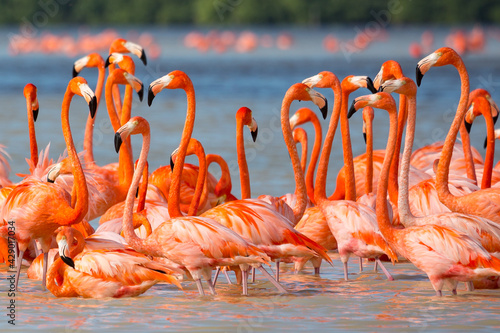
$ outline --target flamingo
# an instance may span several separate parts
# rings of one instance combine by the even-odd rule
[[[320,257],[326,260],[331,264],[331,260],[326,253],[325,249],[293,228],[294,222],[277,212],[276,207],[263,199],[250,199],[250,184],[248,174],[248,168],[244,154],[243,131],[243,126],[247,125],[254,134],[257,127],[252,115],[252,110],[242,106],[237,112],[237,140],[238,162],[240,169],[240,175],[242,199],[228,202],[213,208],[202,214],[202,216],[209,217],[230,228],[266,252],[276,264],[276,280],[279,280],[279,262],[281,258],[300,257]],[[312,101],[321,108],[327,105],[323,96],[301,83],[297,83],[289,88],[284,97],[281,110],[281,122],[283,134],[290,155],[295,176],[297,199],[292,211],[295,217],[301,217],[306,207],[307,196],[305,188],[305,183],[298,154],[295,146],[289,121],[289,109],[293,100],[299,100]]]
[[[115,133],[115,145],[118,151],[121,142],[128,136],[134,134],[143,134],[143,143],[136,171],[127,196],[123,222],[124,235],[129,245],[139,252],[157,257],[163,257],[185,267],[196,282],[200,296],[204,295],[201,279],[202,275],[208,282],[211,293],[216,294],[211,282],[211,272],[213,267],[223,265],[232,265],[260,264],[269,261],[264,253],[229,229],[208,218],[191,216],[185,217],[181,214],[178,200],[180,185],[177,177],[172,178],[175,183],[172,188],[168,201],[170,218],[159,226],[145,239],[141,239],[133,232],[132,221],[132,212],[135,195],[146,160],[150,142],[150,136],[149,125],[143,117],[133,117]],[[178,160],[174,169],[174,175],[182,171],[182,165],[187,146],[183,139],[181,143]],[[194,111],[192,103],[189,103],[189,112],[183,138],[189,139],[188,133],[192,130],[193,118],[190,114]],[[171,88],[176,87],[185,87],[186,81],[179,77],[179,71],[171,76],[177,75],[166,85]],[[188,94],[189,99],[195,97]],[[188,86],[185,90],[190,91]]]
[[[315,136],[313,148],[309,165],[307,169],[305,181],[306,181],[306,187],[308,195],[310,201],[314,204],[314,175],[316,166],[319,156],[321,148],[322,134],[322,130],[320,122],[317,116],[311,109],[307,108],[302,108],[297,110],[294,115],[290,119],[290,125],[293,131],[295,127],[306,123],[311,122],[314,128]]]
[[[214,192],[218,199],[218,203],[236,200],[238,199],[231,193],[232,187],[230,172],[227,162],[219,155],[215,154],[207,154],[206,157],[207,168],[213,163],[217,163],[221,170],[221,176],[215,188]]]
[[[49,269],[48,274],[47,288],[57,297],[73,297],[82,296],[86,298],[97,298],[112,297],[117,298],[138,296],[159,282],[165,282],[173,284],[182,289],[177,279],[173,276],[174,272],[163,264],[153,261],[147,256],[129,248],[124,248],[120,245],[116,247],[83,251],[87,241],[77,232],[70,232],[71,228],[65,228],[58,233],[56,238],[59,248],[60,258],[56,259]],[[72,248],[73,238],[77,239],[77,245]]]
[[[369,82],[367,77],[358,77],[348,76],[340,83],[337,77],[332,72],[324,71],[303,81],[309,86],[324,88],[330,88],[334,91],[335,97],[333,112],[324,142],[318,167],[314,196],[318,206],[323,213],[330,229],[337,242],[338,249],[344,270],[344,279],[348,281],[348,269],[347,264],[349,257],[353,254],[361,258],[374,258],[389,280],[393,279],[378,257],[386,253],[393,261],[397,259],[396,253],[390,248],[377,227],[374,210],[370,207],[356,201],[356,192],[352,154],[350,139],[343,140],[344,162],[346,166],[345,193],[345,200],[331,200],[326,197],[326,179],[330,153],[339,119],[341,120],[341,129],[344,135],[348,134],[347,103],[348,97],[351,92],[362,86],[360,82]]]
[[[406,95],[408,99],[408,119],[407,132],[405,142],[405,149],[403,157],[405,163],[402,163],[402,168],[399,179],[399,186],[401,190],[406,192],[400,194],[398,204],[401,223],[405,226],[422,225],[430,223],[447,227],[456,231],[466,234],[480,243],[489,252],[496,252],[500,251],[500,226],[495,224],[487,219],[471,215],[449,212],[438,214],[430,214],[424,217],[415,217],[410,210],[407,173],[409,169],[409,162],[411,155],[412,144],[414,139],[416,112],[416,95],[417,87],[413,81],[406,77],[396,80],[390,80],[382,84],[382,91],[391,92],[395,92]],[[481,96],[485,103],[489,106],[488,102]]]
[[[500,181],[500,175],[493,167],[495,147],[494,119],[492,113],[493,110],[491,102],[485,97],[490,95],[489,94],[485,95],[479,95],[476,97],[470,97],[469,101],[471,105],[464,119],[467,130],[469,132],[475,118],[482,114],[486,122],[487,136],[485,140],[484,147],[486,150],[484,165],[474,165],[475,169],[478,174],[478,183],[480,179],[481,189],[490,188],[491,184]]]
[[[453,65],[459,73],[461,81],[461,94],[459,104],[453,121],[449,131],[446,137],[436,174],[436,186],[440,201],[453,211],[467,214],[480,216],[491,220],[496,223],[500,223],[500,190],[495,188],[482,189],[463,196],[455,196],[451,194],[448,186],[449,170],[452,152],[456,137],[467,111],[467,106],[469,91],[469,83],[468,74],[462,59],[453,49],[447,47],[443,47],[419,61],[416,71],[417,77],[417,84],[420,84],[422,77],[431,67],[436,66]]]
[[[17,256],[17,267],[15,283],[16,291],[18,284],[22,257],[32,239],[38,239],[45,257],[43,274],[44,278],[43,284],[44,288],[47,269],[47,256],[54,230],[61,225],[70,225],[80,222],[88,211],[88,192],[85,177],[73,143],[69,122],[69,106],[74,94],[84,97],[89,106],[91,115],[95,114],[96,104],[96,97],[84,78],[76,77],[69,82],[63,101],[61,115],[63,132],[68,152],[73,168],[74,183],[72,191],[73,197],[73,203],[69,194],[62,187],[32,178],[27,179],[13,189],[5,201],[1,214],[3,221],[7,221],[6,225],[0,227],[0,233],[4,238],[10,230],[14,230],[19,249]]]
[[[459,281],[468,281],[480,277],[496,276],[500,275],[500,260],[490,255],[477,241],[466,235],[449,228],[433,224],[434,217],[428,217],[429,224],[401,229],[395,227],[390,223],[387,206],[387,193],[391,161],[395,152],[397,136],[397,122],[396,105],[394,100],[387,92],[380,92],[375,94],[358,97],[354,100],[350,112],[350,116],[359,109],[368,105],[389,111],[390,127],[384,162],[378,187],[376,208],[377,220],[380,230],[392,248],[427,274],[437,296],[442,296],[442,288],[445,283],[451,285],[452,293],[456,295],[456,287]],[[405,144],[405,151],[402,162],[402,169],[406,173],[400,179],[399,203],[401,220],[407,218],[409,212],[408,205],[404,208],[404,202],[409,202],[407,194],[410,146]],[[406,138],[409,143],[411,133]],[[410,126],[409,131],[413,130]]]

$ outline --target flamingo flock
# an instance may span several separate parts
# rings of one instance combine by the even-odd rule
[[[281,110],[281,128],[294,172],[295,191],[278,197],[265,194],[252,198],[248,164],[245,157],[244,128],[248,127],[253,140],[258,140],[257,114],[245,106],[236,106],[236,145],[241,187],[240,199],[234,192],[227,162],[217,154],[206,154],[202,142],[192,137],[197,110],[194,84],[185,72],[175,70],[149,83],[146,101],[152,109],[154,100],[174,89],[184,90],[187,102],[186,118],[179,145],[166,165],[150,172],[147,160],[151,142],[150,125],[145,118],[133,115],[133,98],[143,99],[144,85],[135,75],[134,55],[147,65],[146,51],[138,44],[118,38],[111,42],[107,59],[95,52],[76,60],[61,106],[61,122],[67,151],[56,161],[48,160],[49,146],[38,153],[35,128],[39,106],[36,87],[29,82],[24,88],[30,143],[29,173],[17,184],[9,180],[5,146],[0,149],[1,194],[0,259],[15,270],[15,288],[20,290],[21,266],[28,264],[27,278],[39,280],[55,297],[129,297],[143,294],[156,283],[169,283],[184,291],[188,280],[194,281],[200,296],[217,295],[216,284],[221,271],[231,283],[228,272],[233,271],[244,295],[248,295],[258,270],[280,293],[287,293],[280,274],[280,263],[292,263],[294,272],[299,273],[309,260],[318,276],[323,260],[334,266],[328,251],[338,251],[345,280],[349,280],[348,259],[359,257],[359,269],[363,270],[363,259],[371,259],[390,281],[395,280],[382,261],[408,260],[427,275],[437,296],[446,288],[456,295],[458,282],[465,282],[468,288],[500,288],[500,200],[498,168],[493,166],[495,139],[499,136],[494,126],[499,110],[488,91],[481,89],[470,92],[467,70],[459,53],[448,47],[439,48],[418,62],[415,81],[405,75],[396,60],[385,61],[373,82],[368,76],[350,75],[341,80],[332,72],[323,71],[285,89]],[[417,90],[424,76],[432,67],[454,65],[461,77],[461,94],[457,110],[446,139],[412,152],[417,114]],[[115,132],[116,163],[100,166],[94,161],[92,137],[94,117],[99,108],[105,107]],[[86,126],[84,151],[76,152],[69,121],[70,106],[75,96],[83,97],[90,110]],[[336,178],[336,189],[330,197],[325,193],[331,149],[340,122],[344,165]],[[348,120],[361,108],[363,115],[366,153],[353,157]],[[390,127],[385,150],[373,151],[373,120],[380,111],[388,112]],[[482,158],[467,138],[477,116],[483,116],[487,125],[486,158]],[[333,108],[324,140],[321,123],[315,109],[326,119],[329,113],[327,99],[316,89],[329,88],[334,92]],[[82,76],[85,67],[98,69],[99,75],[95,93]],[[308,164],[308,133],[300,126],[309,122],[314,125],[314,147]],[[314,108],[305,107],[290,116],[290,107],[294,101],[308,101]],[[142,147],[135,163],[131,141],[142,138]],[[210,163],[217,163],[222,171],[218,180],[207,171]],[[365,89],[370,93],[354,99],[349,109],[349,95],[359,89]],[[197,155],[198,165],[185,163],[187,155]],[[96,231],[88,222],[99,218],[99,227]],[[126,85],[123,99],[117,85]],[[398,105],[391,93],[400,95]],[[103,91],[106,103],[100,103]],[[461,143],[456,142],[460,131]]]

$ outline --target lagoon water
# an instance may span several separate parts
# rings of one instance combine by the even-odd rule
[[[300,275],[292,275],[291,266],[283,265],[282,282],[290,294],[280,295],[258,275],[257,283],[249,285],[249,297],[240,297],[240,288],[219,279],[217,296],[199,298],[194,283],[184,282],[184,292],[169,285],[156,285],[140,297],[125,299],[59,299],[41,289],[40,282],[28,280],[23,269],[20,291],[16,296],[16,327],[7,324],[8,287],[6,266],[0,266],[1,274],[0,289],[2,314],[0,324],[2,330],[61,332],[112,331],[239,331],[243,332],[289,330],[293,331],[434,332],[453,331],[494,331],[500,328],[500,290],[466,291],[462,283],[458,295],[436,298],[427,277],[410,263],[403,262],[387,266],[396,279],[390,283],[383,274],[373,272],[371,263],[365,265],[365,270],[359,274],[357,260],[350,259],[350,282],[343,281],[342,266],[337,254],[332,252],[334,267],[323,266],[320,278],[313,276],[310,266]],[[231,168],[234,194],[239,195],[235,147],[235,111],[242,106],[250,107],[259,126],[259,137],[254,144],[247,135],[247,148],[253,197],[262,194],[281,195],[294,190],[292,170],[279,125],[279,110],[284,93],[289,86],[323,70],[331,70],[341,79],[350,74],[374,77],[385,60],[392,59],[400,62],[406,75],[413,78],[417,60],[408,55],[408,43],[419,39],[423,29],[416,27],[394,28],[388,30],[388,40],[375,42],[359,54],[327,53],[322,46],[322,38],[330,31],[345,39],[354,37],[356,28],[288,29],[296,41],[290,50],[260,48],[251,53],[202,53],[183,47],[182,40],[190,28],[165,29],[140,27],[120,30],[126,39],[131,30],[151,33],[161,47],[161,57],[150,60],[146,67],[136,60],[136,75],[145,85],[175,69],[184,70],[193,80],[197,99],[197,117],[193,136],[202,142],[207,153],[218,153],[227,160]],[[75,59],[62,55],[29,54],[12,56],[7,52],[8,37],[17,30],[3,28],[0,35],[0,102],[0,141],[10,155],[11,179],[18,182],[17,173],[26,173],[28,168],[24,159],[29,156],[25,101],[21,90],[29,81],[38,86],[40,113],[36,126],[39,150],[50,142],[51,158],[57,158],[64,150],[60,119],[60,105]],[[433,68],[425,75],[418,93],[418,115],[415,148],[444,139],[457,105],[460,91],[459,76],[452,67]],[[152,141],[149,161],[151,170],[168,163],[168,157],[178,144],[186,110],[185,94],[181,91],[166,90],[157,96],[151,108],[144,102],[134,101],[133,114],[145,117],[151,123]],[[484,53],[464,56],[472,88],[488,88],[494,99],[500,100],[500,43],[488,32],[488,42]],[[113,132],[102,105],[97,114],[94,152],[97,163],[101,165],[118,160],[113,145]],[[89,111],[82,99],[75,98],[71,108],[71,124],[78,151],[82,146],[84,123]],[[389,119],[384,111],[375,111],[375,148],[385,148]],[[343,164],[340,142],[337,137],[332,151],[328,192],[334,191],[336,173]],[[355,156],[364,151],[360,114],[351,119],[351,133]],[[485,129],[483,120],[479,117],[471,132],[472,143],[482,154]],[[439,27],[435,32],[434,49],[444,45],[444,38],[451,28]],[[285,28],[255,28],[256,34],[269,33],[274,37]],[[82,74],[93,87],[96,79],[95,70],[85,69]],[[66,33],[77,35],[78,28],[53,29],[56,34]],[[292,112],[302,106],[315,107],[310,102],[294,102]],[[333,106],[333,93],[323,88],[322,92]],[[137,157],[141,141],[134,136],[133,142]],[[368,93],[359,89],[351,98]],[[312,142],[312,126],[305,126]],[[219,176],[219,170],[211,170],[214,175]],[[323,123],[326,132],[327,119]]]

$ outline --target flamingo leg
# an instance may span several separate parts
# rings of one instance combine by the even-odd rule
[[[276,260],[276,273],[275,277],[276,276],[275,280],[278,282],[279,282],[280,272],[280,260],[278,260],[280,259]]]
[[[467,291],[474,291],[475,289],[472,281],[467,281],[466,283]]]
[[[25,251],[23,250],[19,250],[19,255],[17,260],[18,262],[16,271],[15,284],[15,290],[18,291],[18,286],[20,274],[22,261],[23,256]]]
[[[242,295],[248,296],[248,270],[242,270],[242,274],[243,278],[242,283],[243,287],[243,291]]]
[[[440,290],[436,290],[436,296],[441,297],[442,297],[442,291]]]
[[[252,277],[251,282],[254,283],[255,283],[255,278],[256,272],[255,267],[252,267]]]
[[[262,265],[261,265],[257,267],[262,274],[267,277],[268,280],[282,293],[288,293],[279,282],[274,279],[265,269]]]
[[[205,295],[201,281],[201,279],[197,279],[199,280],[195,280],[200,296],[205,296]]]
[[[377,257],[376,262],[378,262],[382,270],[386,276],[389,281],[393,281],[395,279],[392,276],[387,270],[380,260],[380,258],[379,260]]]
[[[457,290],[456,289],[452,289],[452,293],[453,295],[457,295]]]
[[[360,274],[363,270],[363,258],[359,257],[359,264]]]
[[[212,279],[211,278],[207,281],[208,283],[209,289],[212,295],[216,295],[217,294],[213,285]],[[201,285],[201,280],[200,283]]]
[[[224,270],[223,272],[227,280],[228,284],[232,284],[231,280],[228,274],[227,270]]]
[[[219,265],[216,269],[216,270],[213,280],[213,287],[215,287],[220,271],[220,267]]]
[[[378,261],[375,261],[374,267],[374,271],[377,272],[378,268]]]
[[[348,268],[347,261],[343,263],[344,273],[345,282],[346,281],[348,281]]]
[[[39,242],[36,240],[35,239],[34,244],[35,254],[37,258],[43,251],[41,249]]]
[[[320,267],[314,267],[314,274],[316,275],[320,275]]]
[[[42,286],[43,290],[46,290],[46,279],[48,263],[48,252],[43,253],[44,257],[42,258],[44,259],[43,264],[42,283]]]

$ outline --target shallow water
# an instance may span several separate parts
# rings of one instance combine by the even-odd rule
[[[217,296],[198,298],[194,283],[184,282],[184,292],[170,285],[156,285],[140,297],[129,299],[58,299],[41,289],[40,282],[27,280],[24,272],[20,285],[22,292],[16,295],[16,329],[23,331],[34,329],[50,332],[75,332],[97,330],[241,331],[246,332],[288,329],[295,331],[317,330],[405,332],[494,331],[500,329],[500,290],[477,290],[469,293],[460,284],[458,296],[435,297],[428,278],[409,263],[386,264],[396,280],[389,283],[383,274],[372,272],[372,263],[366,265],[363,273],[359,274],[357,260],[350,259],[350,282],[343,281],[342,265],[336,253],[331,253],[335,267],[323,266],[321,277],[312,276],[310,266],[303,274],[292,275],[289,265],[283,265],[282,280],[290,295],[280,295],[258,275],[257,283],[249,286],[250,297],[240,297],[240,288],[219,279]],[[408,42],[419,38],[422,29],[389,30],[389,41],[376,43],[363,52],[348,58],[341,54],[327,54],[321,47],[322,37],[331,30],[294,29],[296,43],[291,50],[263,49],[250,54],[202,54],[183,48],[181,39],[190,29],[144,29],[137,30],[151,32],[162,46],[162,57],[150,61],[147,67],[136,61],[137,75],[145,85],[175,69],[184,70],[192,78],[197,94],[197,118],[193,136],[203,143],[207,153],[219,153],[229,162],[232,172],[234,194],[239,193],[234,140],[234,114],[240,106],[250,106],[259,125],[259,136],[255,144],[247,134],[247,148],[253,195],[267,194],[278,195],[293,191],[293,175],[279,125],[279,110],[284,93],[290,85],[323,70],[332,70],[340,79],[350,74],[375,76],[383,61],[391,58],[400,61],[407,76],[413,77],[416,61],[407,55]],[[0,99],[2,104],[0,140],[11,156],[11,179],[18,180],[14,174],[28,171],[24,158],[29,155],[23,86],[29,81],[38,86],[40,113],[36,126],[39,150],[51,142],[51,158],[57,158],[64,150],[59,111],[63,93],[70,76],[74,59],[62,56],[28,55],[13,57],[2,51],[0,55]],[[419,87],[416,148],[445,137],[459,97],[459,78],[454,69],[442,67],[430,70]],[[134,102],[133,114],[149,119],[152,129],[152,145],[149,158],[151,170],[165,164],[178,143],[186,109],[185,94],[180,91],[165,91],[156,97],[151,109],[144,103]],[[498,98],[499,43],[490,37],[485,53],[464,57],[470,75],[471,89],[487,85],[494,98]],[[116,161],[113,145],[113,132],[101,106],[97,117],[94,154],[99,165]],[[75,98],[71,108],[71,121],[75,141],[80,151],[88,109],[84,102]],[[375,111],[375,148],[384,148],[388,129],[386,113]],[[343,163],[339,140],[335,141],[332,153],[328,191],[334,191],[334,176]],[[350,122],[355,156],[364,150],[361,132],[361,115],[355,115]],[[471,133],[473,145],[483,152],[484,126],[479,118]],[[2,309],[8,305],[7,280],[1,278]],[[450,29],[441,28],[436,35],[436,48],[443,45],[444,34]],[[95,71],[86,69],[82,74],[93,86],[96,78]],[[3,29],[0,40],[5,51],[9,29]],[[0,320],[0,328],[12,330],[4,314]],[[337,28],[341,35],[353,35],[355,29]],[[304,106],[313,107],[311,103],[293,103],[292,111]],[[323,88],[324,94],[333,106],[333,93]],[[133,138],[135,152],[139,150],[140,140]],[[1,266],[2,277],[8,276],[5,266]],[[357,91],[350,99],[369,92]],[[276,34],[281,30],[272,28],[271,33]]]

